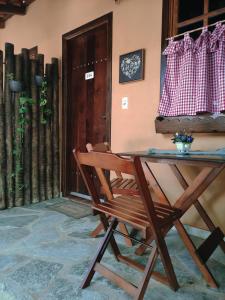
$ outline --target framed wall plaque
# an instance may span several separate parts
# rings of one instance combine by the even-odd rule
[[[120,54],[119,65],[119,83],[127,83],[133,81],[143,80],[144,78],[144,49],[140,49],[135,51],[121,55]]]

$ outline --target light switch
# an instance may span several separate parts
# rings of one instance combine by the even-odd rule
[[[122,100],[121,105],[122,109],[128,109],[128,97],[123,97]]]

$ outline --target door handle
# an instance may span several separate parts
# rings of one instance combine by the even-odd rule
[[[106,120],[106,115],[102,115],[101,118],[105,120]]]

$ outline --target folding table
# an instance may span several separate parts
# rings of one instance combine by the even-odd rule
[[[134,152],[118,153],[122,156],[130,156],[132,157],[137,156],[141,157],[144,166],[146,170],[146,177],[159,202],[169,203],[169,201],[152,171],[148,163],[154,163],[167,164],[170,166],[178,181],[180,183],[184,190],[183,194],[175,201],[173,207],[180,209],[182,211],[182,215],[188,211],[190,207],[194,206],[211,233],[207,239],[197,248],[196,247],[189,236],[180,220],[176,221],[174,224],[186,247],[205,279],[211,287],[218,287],[217,282],[208,268],[206,262],[217,247],[219,245],[225,254],[225,249],[224,234],[219,227],[216,227],[201,204],[198,199],[202,194],[224,169],[225,167],[225,155],[193,155],[189,154],[185,155],[175,154],[156,154],[148,153],[148,151],[136,151]],[[201,167],[201,170],[189,186],[179,168],[179,166],[183,166],[185,165]],[[145,249],[139,249],[140,254]],[[149,236],[149,241],[152,239]]]

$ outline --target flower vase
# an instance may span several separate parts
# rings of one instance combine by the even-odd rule
[[[191,143],[186,143],[178,142],[176,143],[175,143],[177,150],[179,153],[187,153],[189,152],[191,147]]]

